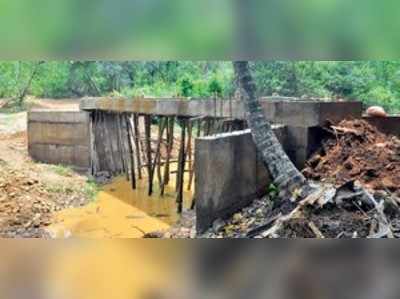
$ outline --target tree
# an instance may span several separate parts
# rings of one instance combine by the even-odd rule
[[[250,71],[248,62],[244,61],[233,62],[236,77],[245,104],[247,115],[247,121],[257,148],[261,152],[264,163],[271,175],[275,185],[279,188],[281,194],[284,198],[291,197],[296,190],[306,190],[305,186],[307,186],[305,177],[301,173],[294,165],[284,151],[273,131],[271,125],[266,119],[256,95],[256,87]]]
[[[31,85],[33,80],[37,74],[39,70],[40,65],[44,63],[44,61],[38,61],[40,62],[36,62],[30,75],[27,82],[26,83],[20,91],[20,92],[17,97],[17,104],[20,105],[24,102],[26,96]]]

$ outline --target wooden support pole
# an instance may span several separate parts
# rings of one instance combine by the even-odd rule
[[[148,195],[151,196],[153,192],[153,188],[152,167],[152,157],[151,140],[150,142],[151,134],[151,117],[150,115],[146,115],[144,116],[145,122],[145,132],[146,142],[147,162],[148,183]]]
[[[142,165],[141,158],[141,149],[139,139],[140,139],[139,120],[138,114],[134,113],[136,114],[133,114],[133,118],[134,136],[135,149],[136,157],[136,161],[138,176],[139,179],[142,179],[142,175],[141,166]]]
[[[151,179],[153,180],[154,175],[156,166],[158,169],[157,173],[158,175],[159,182],[161,185],[161,172],[159,168],[160,167],[161,153],[161,146],[162,138],[164,131],[165,126],[164,124],[164,120],[162,119],[160,119],[159,127],[157,144],[156,147],[156,151],[155,155],[154,160],[151,171]]]
[[[94,129],[94,140],[96,151],[97,161],[99,165],[99,169],[104,171],[108,171],[112,174],[111,170],[110,161],[110,153],[107,152],[108,137],[105,136],[104,119],[104,112],[98,111],[96,113],[96,126]]]
[[[164,143],[163,140],[164,132],[166,129],[168,125],[168,119],[165,117],[160,116],[159,131],[159,143],[160,141],[158,152],[159,152],[158,155],[157,172],[157,176],[159,184],[160,189],[162,184],[161,164],[162,160],[161,151],[161,147]]]
[[[202,136],[207,136],[211,135],[211,119],[209,118],[207,118],[205,122],[205,126],[204,135]]]
[[[175,184],[175,192],[178,192],[179,186],[179,181],[180,169],[184,154],[185,147],[186,131],[185,123],[183,118],[178,117],[177,121],[180,126],[181,132],[179,141],[178,158],[177,174]],[[174,172],[170,172],[171,174]]]
[[[191,122],[189,122],[187,127],[188,133],[187,144],[186,149],[187,147],[188,164],[189,172],[189,179],[187,187],[188,192],[189,191],[191,190],[191,186],[190,177],[192,177],[193,167],[193,162],[192,143],[192,127],[193,127]]]
[[[229,117],[231,120],[233,115],[232,106],[232,98],[230,95],[229,100]]]
[[[146,137],[146,135],[144,138],[140,138],[139,140],[140,146],[142,150],[141,155],[142,153],[142,160],[144,164],[148,165],[148,163],[146,162],[148,158],[147,156],[146,143],[147,145]],[[143,115],[142,118],[142,124],[144,129],[143,129],[145,132],[145,115]],[[140,121],[140,116],[139,119],[139,133],[140,131],[140,126],[141,128]]]
[[[197,138],[199,138],[201,134],[202,122],[202,121],[200,118],[197,122],[197,130],[196,134]]]
[[[130,165],[131,183],[132,189],[136,190],[136,185],[135,166],[135,157],[133,147],[134,149],[133,140],[133,131],[132,129],[130,117],[127,115],[125,115],[126,130],[128,142],[129,150]]]
[[[171,117],[167,118],[167,153],[164,169],[164,173],[163,182],[161,186],[160,193],[161,196],[163,196],[165,191],[165,186],[169,184],[170,176],[170,163],[172,163],[171,159],[171,155],[173,147],[174,141],[174,135],[175,117]]]
[[[97,116],[98,112],[94,111],[90,113],[90,120],[91,118],[90,127],[90,142],[91,148],[90,146],[91,154],[90,153],[91,161],[91,174],[92,176],[96,176],[99,167],[98,162],[98,155],[96,147],[96,138],[97,124],[98,118]]]
[[[194,209],[196,204],[196,200],[194,196],[192,199],[192,201],[190,209],[193,210]]]
[[[191,190],[194,176],[194,173],[196,160],[194,158],[193,164],[191,168],[191,170],[189,174],[188,191],[190,191]],[[201,121],[203,120],[199,120],[198,123],[198,128],[196,134],[196,138],[200,138],[201,134]],[[192,207],[193,205],[194,200],[192,203]],[[193,207],[192,208],[193,210]]]
[[[121,174],[122,165],[121,164],[121,160],[119,156],[118,138],[117,129],[117,125],[115,121],[115,113],[110,113],[108,115],[106,127],[110,129],[108,136],[111,142],[112,148],[112,154],[115,164],[114,174],[119,175]]]
[[[117,135],[118,153],[121,163],[121,171],[126,175],[126,179],[129,181],[130,177],[129,176],[128,166],[126,162],[126,151],[125,144],[123,136],[123,132],[122,115],[121,113],[117,113],[116,115],[115,113],[115,119],[117,123]]]
[[[104,136],[103,140],[105,140],[105,152],[106,158],[109,162],[109,170],[112,175],[114,175],[118,174],[117,169],[117,162],[114,155],[115,149],[113,140],[114,136],[113,135],[110,131],[112,126],[112,121],[110,121],[111,116],[109,113],[105,112],[103,114],[102,112],[103,120],[103,124],[102,124],[104,131]]]
[[[177,182],[177,201],[176,199],[177,205],[177,209],[178,213],[181,213],[183,208],[183,183],[184,179],[185,163],[185,142],[186,136],[185,138],[186,128],[186,120],[182,118],[181,123],[181,137],[180,144],[178,169]]]

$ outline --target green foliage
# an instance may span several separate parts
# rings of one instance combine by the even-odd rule
[[[179,83],[180,91],[180,95],[186,97],[188,97],[192,95],[193,93],[194,85],[191,79],[187,77],[182,78]]]
[[[64,98],[90,96],[121,95],[129,97],[142,96],[169,97],[175,96],[196,97],[209,97],[216,93],[222,97],[232,96],[236,90],[232,62],[182,61],[49,61],[40,64],[34,61],[2,61],[0,65],[0,98],[18,98],[23,90],[28,86],[27,95],[43,98]],[[251,63],[258,94],[262,96],[275,95],[301,97],[358,99],[369,105],[376,104],[381,105],[391,112],[400,113],[400,61],[257,61]],[[29,80],[36,66],[37,70],[30,85]]]
[[[100,190],[100,188],[98,184],[93,180],[88,180],[85,185],[83,189],[83,191],[86,197],[92,200],[94,200],[97,194]]]
[[[273,184],[270,184],[267,188],[267,192],[268,196],[272,199],[276,198],[279,193],[279,189]]]
[[[61,176],[70,176],[72,175],[72,171],[71,167],[63,165],[55,165],[51,166],[52,170],[57,174]]]
[[[222,86],[220,82],[219,82],[216,77],[212,78],[209,84],[208,89],[209,93],[219,95],[217,96],[222,96]]]

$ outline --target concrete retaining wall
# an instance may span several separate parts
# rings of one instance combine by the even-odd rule
[[[28,150],[31,157],[35,160],[46,163],[55,164],[62,164],[72,166],[77,168],[86,169],[90,167],[90,144],[89,115],[87,112],[73,111],[57,111],[42,110],[38,111],[32,111],[28,113]]]
[[[251,203],[255,199],[265,195],[270,181],[268,173],[254,144],[249,130],[241,131],[196,139],[195,150],[196,163],[195,164],[195,192],[197,223],[197,228],[198,232],[202,232],[212,225],[213,221],[219,218],[225,218]],[[276,135],[286,149],[287,135],[286,127],[280,126],[274,128]]]

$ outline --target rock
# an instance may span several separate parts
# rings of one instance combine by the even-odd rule
[[[226,222],[225,221],[221,219],[218,219],[214,221],[212,225],[213,230],[215,233],[219,233],[226,224]]]
[[[368,116],[375,117],[387,117],[387,113],[386,112],[382,107],[378,106],[372,106],[368,108],[366,112]]]
[[[239,223],[242,219],[243,217],[241,213],[237,213],[233,215],[233,217],[232,222],[235,223]]]
[[[264,212],[262,208],[260,208],[256,210],[256,217],[262,218],[263,216],[264,218]]]

